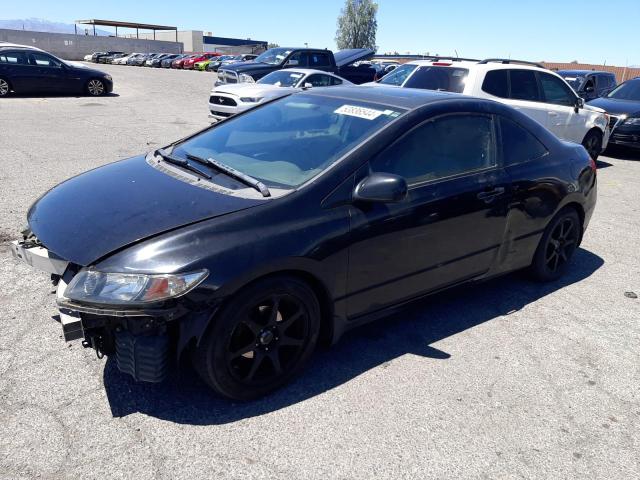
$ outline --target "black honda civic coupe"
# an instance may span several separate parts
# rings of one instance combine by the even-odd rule
[[[271,392],[299,373],[319,343],[336,341],[345,330],[387,314],[409,301],[446,288],[526,268],[539,280],[555,280],[565,272],[590,220],[596,201],[596,166],[582,146],[562,142],[537,123],[505,104],[447,93],[371,87],[335,87],[297,93],[264,104],[148,154],[110,164],[68,180],[46,193],[31,206],[23,239],[12,244],[13,255],[53,274],[65,340],[83,338],[83,345],[115,357],[120,370],[143,382],[163,381],[171,364],[189,352],[197,371],[214,390],[232,399],[249,400]]]

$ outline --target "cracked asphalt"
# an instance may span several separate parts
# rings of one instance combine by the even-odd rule
[[[115,78],[115,95],[102,98],[74,97],[12,97],[0,102],[0,479],[132,478],[142,479],[245,478],[369,479],[430,478],[534,478],[640,479],[640,299],[625,297],[625,292],[640,293],[640,155],[615,149],[600,158],[598,207],[568,276],[555,283],[540,285],[517,273],[484,284],[458,288],[409,307],[401,313],[348,334],[337,346],[318,352],[306,372],[290,386],[260,401],[238,405],[212,395],[190,369],[173,373],[169,381],[158,386],[137,384],[118,371],[111,359],[98,360],[92,351],[63,341],[48,276],[13,260],[6,244],[17,236],[29,205],[45,191],[72,175],[167,143],[207,125],[207,98],[214,74],[114,66],[100,66]]]

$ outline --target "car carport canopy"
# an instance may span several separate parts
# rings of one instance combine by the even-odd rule
[[[136,29],[136,37],[139,38],[139,29],[148,30],[152,30],[154,34],[154,41],[155,39],[155,31],[175,31],[176,37],[176,43],[178,40],[178,31],[176,26],[169,26],[149,24],[138,23],[107,20],[95,19],[90,19],[86,20],[76,20],[75,24],[80,24],[93,25],[94,35],[96,34],[95,27],[98,26],[104,26],[115,27],[116,33],[116,38],[118,35],[118,27]]]

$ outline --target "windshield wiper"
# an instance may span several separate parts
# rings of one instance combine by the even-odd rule
[[[212,158],[204,158],[190,154],[186,154],[187,158],[218,170],[239,181],[258,190],[264,197],[270,197],[271,195],[267,186],[260,181],[248,175],[222,163]]]
[[[190,171],[199,175],[209,180],[212,179],[212,176],[196,167],[192,165],[186,160],[172,156],[162,149],[157,149],[154,154],[159,156],[169,163]]]

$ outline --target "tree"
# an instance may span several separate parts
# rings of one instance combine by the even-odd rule
[[[376,40],[377,24],[376,16],[379,5],[371,0],[346,0],[344,8],[342,10],[337,22],[338,26],[335,39],[338,49],[361,48],[367,48],[376,49],[375,40]]]
[[[281,46],[280,45],[276,43],[269,43],[267,47],[269,49],[273,48],[277,48]]]

